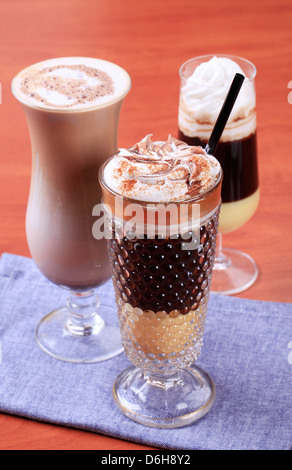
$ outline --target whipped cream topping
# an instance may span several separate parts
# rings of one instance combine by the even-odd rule
[[[179,108],[179,128],[186,136],[193,137],[198,137],[203,140],[207,141],[215,123],[236,72],[245,75],[240,66],[234,61],[228,58],[214,56],[209,61],[201,63],[195,70],[191,76],[187,78],[181,88]],[[254,82],[247,78],[243,84],[223,133],[221,140],[224,141],[236,140],[246,137],[255,132],[256,128],[256,103]]]
[[[12,83],[12,89],[17,98],[29,105],[43,108],[56,110],[61,109],[67,111],[74,110],[105,105],[112,101],[118,99],[126,93],[130,86],[130,78],[127,73],[122,68],[115,64],[100,59],[71,57],[52,59],[32,65],[19,73],[14,79]]]
[[[111,190],[123,196],[138,200],[157,202],[170,202],[187,200],[198,195],[211,188],[216,182],[220,173],[220,166],[218,162],[213,156],[209,155],[200,146],[189,146],[183,142],[176,139],[170,135],[166,142],[152,142],[150,133],[140,142],[128,149],[121,149],[106,165],[104,171],[104,181]]]

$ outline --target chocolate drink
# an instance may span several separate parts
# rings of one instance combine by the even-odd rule
[[[214,258],[220,201],[221,171],[219,164],[199,147],[191,147],[171,137],[166,143],[154,144],[148,135],[144,140],[131,149],[123,150],[109,161],[103,170],[101,177],[104,201],[113,210],[114,218],[108,220],[110,234],[108,247],[124,345],[129,358],[137,367],[147,368],[147,358],[151,360],[148,367],[160,370],[172,369],[174,365],[171,360],[167,365],[164,361],[171,357],[174,362],[181,367],[188,365],[198,357],[201,347]],[[200,205],[200,220],[188,220],[188,224],[198,223],[198,232],[193,231],[191,226],[186,233],[171,225],[173,231],[167,230],[165,238],[156,233],[152,236],[147,236],[147,220],[141,219],[135,236],[124,228],[122,213],[114,212],[114,199],[121,196],[125,197],[125,207],[130,203],[141,203],[147,214],[147,202],[151,207],[153,202],[175,203],[179,211],[183,200],[190,205],[196,202]],[[198,241],[193,247],[188,245],[195,237]]]
[[[117,65],[98,59],[72,57],[48,60],[34,65],[20,72],[12,82],[12,91],[24,108],[30,133],[33,159],[31,184],[26,221],[27,238],[31,254],[42,273],[54,283],[73,289],[98,286],[110,277],[110,272],[105,239],[97,240],[93,237],[92,230],[94,219],[92,215],[93,208],[101,199],[101,191],[98,182],[98,172],[102,163],[117,150],[117,132],[119,113],[122,102],[130,87],[130,79],[127,73]]]

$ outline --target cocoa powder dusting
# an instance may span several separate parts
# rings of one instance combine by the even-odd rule
[[[168,198],[175,200],[179,195],[183,194],[188,197],[193,197],[199,194],[212,184],[213,177],[212,171],[216,173],[216,165],[220,165],[212,156],[208,156],[203,148],[199,146],[191,146],[169,135],[167,142],[152,142],[150,133],[140,142],[119,155],[121,159],[119,163],[120,167],[117,171],[117,175],[121,189],[126,194],[132,192],[137,182],[138,184],[134,191],[145,191],[146,187],[151,193],[151,186],[158,193],[167,191]]]
[[[88,103],[97,100],[97,99],[114,93],[114,85],[110,76],[105,72],[101,70],[81,64],[63,64],[44,68],[28,75],[22,80],[20,88],[23,93],[49,106],[59,107],[59,105],[52,103],[47,99],[41,96],[36,90],[42,88],[50,92],[57,92],[61,95],[65,96],[72,101],[60,107],[67,108],[82,103]],[[64,68],[85,73],[88,77],[97,79],[99,83],[93,85],[89,85],[85,78],[66,78],[53,72]]]
[[[125,180],[121,183],[121,187],[122,191],[126,194],[131,193],[132,190],[137,183],[137,181],[136,180],[128,179],[130,180]]]

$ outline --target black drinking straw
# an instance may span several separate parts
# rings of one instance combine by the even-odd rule
[[[215,151],[228,119],[232,110],[237,97],[242,85],[245,78],[241,73],[236,73],[233,80],[220,112],[208,142],[205,148],[206,153],[213,155]]]

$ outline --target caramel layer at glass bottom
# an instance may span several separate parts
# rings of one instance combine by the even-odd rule
[[[133,308],[129,303],[125,303],[121,298],[118,300],[120,325],[123,344],[126,353],[131,362],[135,365],[145,370],[150,369],[160,371],[165,371],[174,367],[179,367],[183,368],[188,366],[197,359],[201,351],[208,299],[208,295],[201,300],[199,307],[195,310],[191,310],[186,314],[181,314],[178,310],[174,310],[169,313],[162,311],[154,312],[150,310],[143,310],[139,308]]]
[[[258,188],[253,194],[243,199],[236,201],[232,202],[222,203],[221,208],[219,219],[219,227],[218,231],[221,233],[227,233],[237,229],[246,223],[252,216],[255,212],[258,206],[260,197],[260,189]]]

